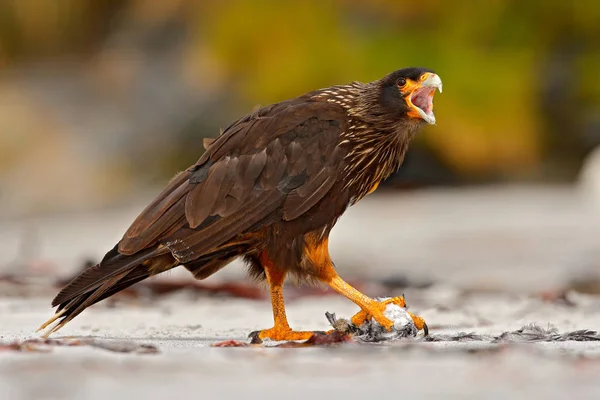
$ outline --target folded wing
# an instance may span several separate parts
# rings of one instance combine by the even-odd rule
[[[208,145],[207,151],[195,165],[175,177],[162,192],[138,217],[124,235],[118,247],[119,253],[131,255],[158,244],[168,247],[179,262],[188,263],[200,259],[207,254],[218,252],[225,254],[228,246],[239,246],[252,237],[251,233],[278,220],[292,220],[300,217],[327,195],[337,179],[343,156],[338,144],[340,135],[345,127],[345,112],[336,105],[297,99],[261,109],[229,127],[218,138]]]

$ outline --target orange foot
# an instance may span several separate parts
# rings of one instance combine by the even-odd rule
[[[249,334],[249,338],[251,338],[251,344],[261,344],[263,339],[268,339],[276,341],[293,341],[308,340],[316,333],[311,331],[294,331],[288,327],[280,327],[276,326],[269,329],[259,331],[255,331]]]
[[[367,309],[363,309],[354,315],[351,320],[354,325],[359,326],[366,321],[372,318],[378,323],[389,331],[393,328],[393,321],[384,316],[383,312],[386,308],[388,304],[393,303],[403,308],[406,307],[405,299],[401,296],[399,297],[390,298],[380,302],[374,302],[373,306],[372,306]],[[426,337],[428,334],[428,328],[423,318],[420,317],[408,312],[418,330],[423,330]]]

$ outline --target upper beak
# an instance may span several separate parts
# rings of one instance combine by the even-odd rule
[[[408,98],[409,103],[413,109],[413,114],[412,116],[421,118],[430,124],[435,124],[436,120],[433,110],[433,99],[436,88],[442,93],[442,81],[438,75],[434,73],[425,73],[420,78],[418,82]]]
[[[430,87],[438,89],[441,94],[442,92],[442,82],[440,78],[437,74],[433,73],[426,73],[421,77],[422,81],[421,87]]]

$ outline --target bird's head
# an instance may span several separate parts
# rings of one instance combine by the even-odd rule
[[[394,72],[375,82],[372,88],[376,93],[378,107],[376,107],[379,114],[395,120],[410,121],[410,122],[435,124],[436,120],[433,110],[433,98],[437,88],[442,93],[442,82],[439,76],[432,71],[424,68],[406,68]]]

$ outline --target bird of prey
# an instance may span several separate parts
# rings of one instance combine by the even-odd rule
[[[282,287],[287,276],[295,276],[299,280],[326,284],[358,305],[363,316],[368,316],[389,330],[394,323],[384,315],[385,305],[363,294],[344,281],[338,274],[328,251],[328,234],[345,210],[376,189],[381,182],[400,167],[410,141],[422,126],[435,123],[432,100],[436,89],[442,90],[442,80],[433,71],[423,68],[405,68],[370,83],[355,82],[314,91],[292,99],[261,108],[231,124],[215,140],[205,142],[206,150],[197,163],[175,176],[166,187],[138,216],[115,247],[106,254],[100,263],[86,269],[61,290],[51,303],[57,307],[56,314],[39,329],[44,329],[56,321],[46,335],[58,330],[88,307],[142,280],[182,265],[198,279],[205,279],[239,257],[247,262],[250,275],[268,282],[275,326],[253,333],[257,340],[308,340],[315,332],[292,330],[287,322]],[[412,316],[418,329],[427,328],[421,318]]]

